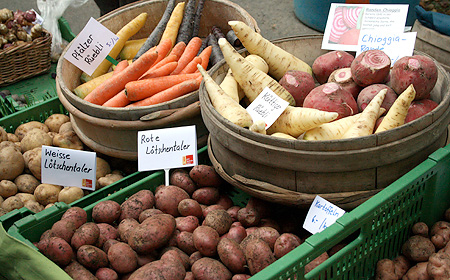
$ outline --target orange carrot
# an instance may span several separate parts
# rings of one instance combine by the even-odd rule
[[[166,64],[171,62],[175,62],[178,61],[178,56],[171,54],[170,54],[164,58],[160,61],[152,66],[149,70],[158,68]]]
[[[198,56],[197,56],[193,58],[193,59],[185,68],[181,70],[180,74],[194,73],[194,72],[198,70],[197,68],[197,64],[201,64],[202,62],[202,58]]]
[[[125,93],[125,90],[122,90],[114,96],[104,103],[103,102],[102,106],[109,107],[124,107],[130,103]]]
[[[202,43],[202,39],[198,37],[193,37],[189,42],[186,47],[183,53],[180,57],[178,61],[178,65],[177,67],[172,74],[179,74],[184,67],[194,58],[197,54],[200,48]]]
[[[131,101],[138,101],[153,95],[174,85],[185,81],[191,79],[199,77],[200,73],[194,73],[190,74],[186,74],[172,75],[161,77],[151,78],[143,80],[132,81],[127,83],[125,87],[127,97]]]
[[[178,56],[178,57],[182,57],[181,56],[184,51],[186,47],[186,44],[184,42],[180,42],[176,44],[175,45],[172,49],[169,54],[174,54]]]
[[[167,76],[176,68],[178,63],[175,60],[174,62],[170,62],[158,68],[152,68],[149,70],[142,76],[138,79],[141,80],[151,78],[166,76]]]
[[[125,88],[125,86],[128,82],[135,81],[147,71],[157,58],[158,56],[157,52],[151,51],[145,53],[122,71],[108,79],[97,87],[83,99],[94,104],[101,105]]]
[[[201,64],[203,68],[203,69],[207,69],[209,62],[212,51],[212,46],[208,46],[202,51],[201,52],[198,56],[202,58],[202,60]]]
[[[113,71],[113,76],[116,75],[127,67],[129,66],[129,64],[128,60],[123,60],[119,62],[115,67]]]
[[[137,102],[129,104],[127,107],[144,106],[154,105],[160,103],[169,101],[184,95],[190,92],[194,91],[198,89],[200,85],[200,79],[196,78],[195,79],[191,79],[184,81],[164,90],[159,92],[152,96],[146,98]]]
[[[172,41],[168,38],[160,42],[155,48],[156,52],[158,53],[158,57],[154,63],[154,64],[157,63],[166,57],[170,51],[172,47]]]

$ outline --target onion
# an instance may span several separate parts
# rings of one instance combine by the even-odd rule
[[[36,14],[33,10],[29,10],[25,12],[24,15],[25,20],[26,20],[31,23],[35,21],[36,19]]]
[[[343,20],[347,27],[351,29],[356,28],[357,26],[358,19],[362,9],[361,7],[345,7],[343,10]]]
[[[339,40],[340,36],[346,32],[349,28],[345,25],[343,18],[343,7],[337,7],[335,11],[335,15],[333,19],[332,25],[329,38],[329,41],[333,43],[337,43]]]

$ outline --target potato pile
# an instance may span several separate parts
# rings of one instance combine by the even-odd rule
[[[376,275],[376,279],[385,280],[394,280],[398,279],[409,280],[433,280],[450,279],[450,208],[444,213],[444,219],[433,224],[430,230],[426,223],[420,222],[414,224],[411,230],[412,235],[402,246],[402,253],[395,260],[385,259],[379,260],[377,264]]]
[[[84,209],[77,207],[69,208],[53,226],[42,234],[40,241],[35,243],[38,249],[50,259],[59,265],[74,279],[149,279],[248,279],[302,243],[303,238],[294,233],[296,222],[279,216],[275,220],[271,215],[278,208],[269,206],[270,203],[251,197],[243,207],[234,204],[227,192],[227,186],[211,165],[198,165],[189,170],[185,169],[176,169],[170,175],[170,185],[158,185],[153,192],[146,189],[137,192],[121,203],[111,200],[100,201],[92,209],[91,220]],[[310,270],[319,262],[313,261],[306,270]],[[326,253],[320,257],[320,262],[329,257]]]
[[[0,216],[13,210],[25,207],[36,213],[41,211],[57,202],[71,203],[83,197],[86,193],[81,188],[68,186],[64,187],[56,185],[41,183],[41,149],[43,145],[82,150],[84,145],[73,130],[68,116],[63,114],[52,114],[44,122],[32,121],[24,123],[17,127],[14,133],[7,133],[5,129],[0,126]],[[117,170],[111,170],[111,165],[104,159],[97,156],[97,189],[103,187],[123,178],[122,172]]]

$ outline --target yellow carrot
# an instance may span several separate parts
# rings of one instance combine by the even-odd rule
[[[160,40],[161,41],[168,38],[172,41],[172,46],[174,46],[176,42],[178,31],[182,21],[184,12],[185,2],[179,2],[175,7],[171,14],[171,15]]]
[[[292,136],[295,138],[299,137],[304,132],[320,125],[320,124],[327,123],[336,119],[340,115],[336,112],[332,112],[322,111],[314,108],[298,107],[288,106],[278,118],[267,130],[267,134],[272,134],[276,132],[281,132]]]
[[[146,38],[141,39],[129,40],[124,44],[124,45],[122,49],[119,54],[119,57],[123,60],[132,60],[137,53],[140,48],[146,40]]]
[[[98,86],[108,79],[113,75],[113,72],[111,71],[88,81],[78,86],[73,90],[75,94],[79,97],[83,99],[93,90]]]
[[[198,68],[203,78],[206,89],[209,97],[213,106],[217,111],[220,114],[231,122],[239,126],[244,127],[249,127],[252,125],[253,121],[251,116],[239,103],[235,101],[223,91],[220,87],[211,77],[201,65],[197,65]]]
[[[379,115],[379,111],[382,103],[386,95],[387,90],[384,89],[377,93],[377,94],[369,103],[355,123],[351,125],[347,131],[342,135],[341,139],[360,137],[367,136],[372,134],[377,120]]]
[[[298,70],[306,72],[312,75],[312,68],[306,63],[290,53],[277,46],[255,31],[243,22],[239,21],[229,21],[228,23],[245,48],[252,54],[256,54],[262,57],[269,65],[269,74],[278,80],[289,70]]]
[[[414,87],[412,83],[408,88],[400,94],[394,102],[376,130],[375,133],[377,133],[398,127],[404,124],[408,109],[412,102],[415,98],[416,92]]]
[[[132,20],[119,30],[116,34],[119,38],[110,52],[109,56],[115,59],[119,54],[123,47],[126,41],[138,32],[144,25],[146,21],[147,17],[147,13],[146,12],[140,14]],[[106,73],[110,67],[112,63],[105,59],[100,64],[90,77],[90,78],[94,78]],[[85,75],[89,77],[87,74],[83,73]],[[87,77],[86,80],[90,80]]]
[[[295,101],[292,95],[275,80],[270,76],[257,68],[250,62],[244,59],[225,38],[220,38],[218,42],[223,54],[225,60],[233,73],[234,77],[243,90],[250,102],[253,102],[258,95],[262,92],[265,87],[267,87],[291,105],[295,106]]]

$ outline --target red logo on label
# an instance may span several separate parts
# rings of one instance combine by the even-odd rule
[[[90,179],[82,179],[82,185],[87,188],[92,188],[92,180]]]
[[[186,155],[188,156],[183,156],[183,165],[192,164],[193,164],[194,161],[193,156],[194,155]]]

